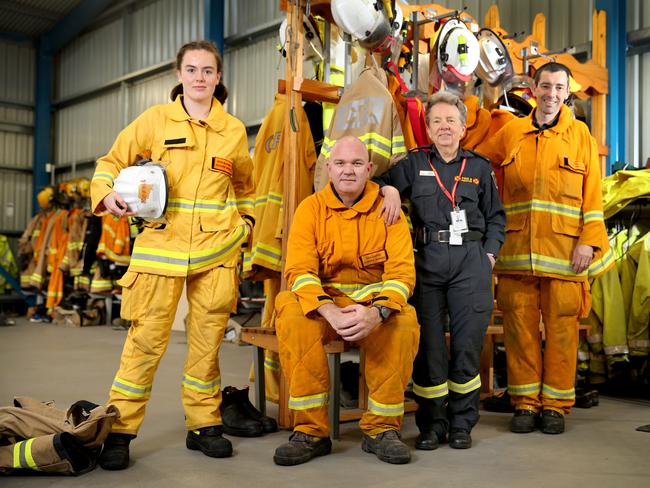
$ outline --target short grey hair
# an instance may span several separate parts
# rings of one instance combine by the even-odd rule
[[[467,108],[459,96],[449,91],[440,91],[430,96],[427,102],[427,108],[426,112],[427,116],[427,124],[429,119],[432,108],[436,105],[442,103],[454,106],[458,109],[462,125],[465,127],[467,115]]]

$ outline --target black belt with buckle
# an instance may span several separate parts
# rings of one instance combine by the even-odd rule
[[[450,239],[450,230],[435,230],[424,227],[416,228],[416,241],[424,245],[428,244],[430,242],[448,243]],[[469,231],[462,234],[463,242],[470,241],[479,241],[483,239],[483,234],[478,231]]]

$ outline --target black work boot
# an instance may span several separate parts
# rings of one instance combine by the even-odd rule
[[[436,432],[432,431],[430,432],[421,432],[416,439],[415,444],[415,448],[418,450],[434,450],[438,448],[440,443],[439,437]]]
[[[409,447],[401,441],[400,434],[394,430],[388,430],[379,434],[374,438],[364,434],[362,444],[362,449],[366,452],[375,454],[382,461],[392,464],[407,464],[410,460],[411,456]]]
[[[227,386],[222,392],[222,401],[220,408],[223,424],[223,430],[226,434],[243,437],[257,437],[263,435],[263,426],[260,422],[250,417],[245,410],[240,400],[239,390],[231,386]]]
[[[218,458],[230,457],[232,454],[232,445],[230,441],[222,436],[223,431],[222,426],[214,426],[206,427],[196,430],[188,431],[186,439],[186,447],[191,450],[201,450],[206,456]]]
[[[304,463],[315,457],[330,454],[332,445],[331,441],[329,437],[323,438],[311,436],[299,431],[294,431],[290,437],[288,442],[280,446],[275,450],[274,459],[275,464],[285,466],[291,466]]]
[[[543,410],[541,416],[541,422],[540,429],[543,433],[548,434],[560,434],[564,432],[565,428],[564,415],[554,410]]]
[[[262,414],[249,400],[249,388],[246,387],[238,391],[239,402],[245,413],[251,418],[261,423],[262,427],[264,433],[270,433],[278,431],[278,425],[275,419]]]
[[[525,409],[519,409],[515,411],[515,412],[511,420],[510,427],[511,432],[518,433],[529,433],[534,431],[535,429],[537,419],[537,415],[534,411]]]
[[[98,462],[101,467],[106,470],[121,470],[126,469],[129,465],[129,445],[131,441],[136,436],[130,434],[110,433],[105,440]]]
[[[470,433],[466,430],[462,429],[452,429],[450,434],[449,441],[449,447],[456,449],[469,449],[472,445],[472,441]]]

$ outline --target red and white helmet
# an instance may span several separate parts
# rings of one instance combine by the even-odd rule
[[[491,86],[496,86],[513,76],[514,72],[513,65],[506,47],[496,33],[489,29],[483,27],[478,34],[478,41],[480,50],[479,61],[475,73],[481,80]]]
[[[331,0],[331,12],[337,25],[345,32],[357,39],[362,47],[371,50],[377,49],[384,45],[387,45],[387,38],[391,39],[393,30],[385,11],[381,0]]]
[[[473,73],[478,65],[479,57],[479,44],[477,38],[467,27],[464,22],[457,18],[452,18],[445,23],[441,29],[438,39],[438,55],[437,60],[440,73],[445,82],[453,84],[470,81]]]

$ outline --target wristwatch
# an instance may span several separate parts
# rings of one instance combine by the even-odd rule
[[[372,307],[377,308],[378,311],[381,319],[384,321],[389,318],[393,310],[389,308],[381,305],[373,304]]]

